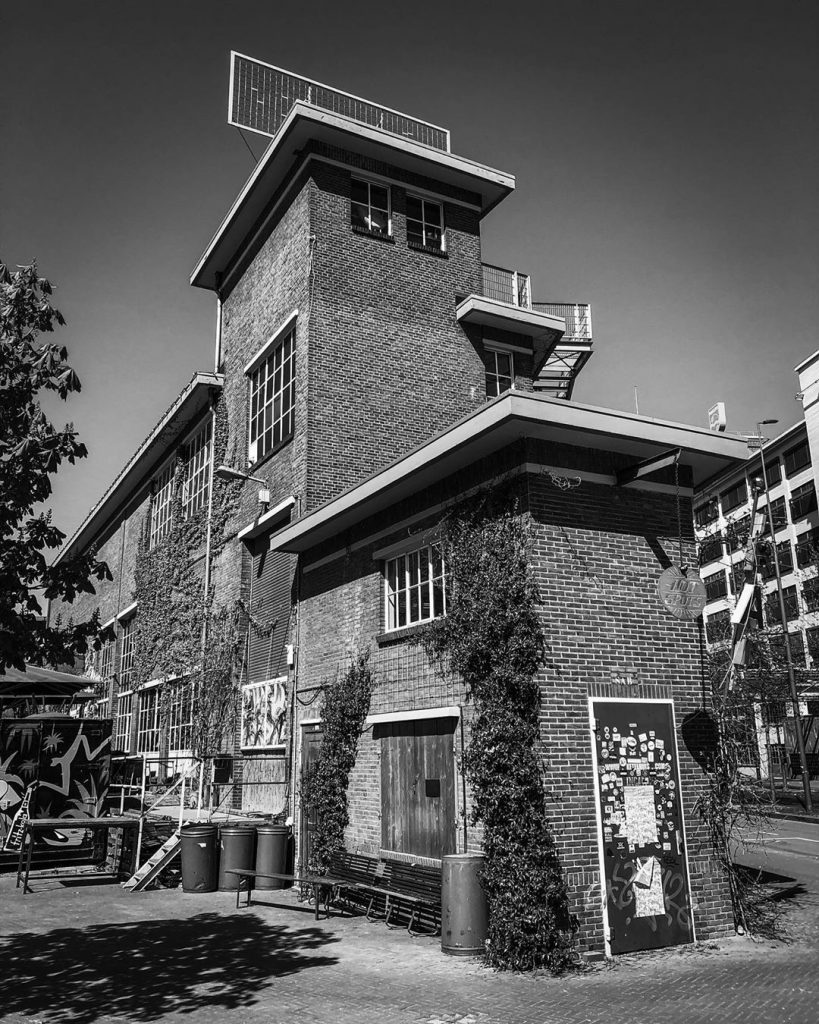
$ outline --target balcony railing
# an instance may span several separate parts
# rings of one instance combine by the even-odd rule
[[[561,303],[533,302],[532,310],[563,318],[566,322],[566,332],[561,344],[571,341],[592,341],[591,306],[586,303]]]
[[[497,301],[527,309],[532,308],[530,279],[529,275],[488,264],[482,264],[482,293],[484,297]]]

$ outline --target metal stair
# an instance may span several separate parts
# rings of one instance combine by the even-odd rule
[[[178,829],[139,868],[121,887],[127,891],[134,892],[143,890],[156,879],[162,870],[179,854],[181,846],[181,833]]]

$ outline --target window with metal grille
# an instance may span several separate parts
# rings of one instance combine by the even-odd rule
[[[133,701],[133,693],[126,693],[118,695],[116,703],[116,712],[114,725],[113,746],[116,751],[130,751],[130,741]]]
[[[138,699],[137,752],[142,753],[157,751],[159,747],[159,687],[155,686],[139,693]]]
[[[291,329],[277,347],[250,373],[249,463],[253,464],[292,436],[294,428],[295,382],[295,329]]]
[[[183,514],[187,519],[207,504],[209,490],[211,449],[211,421],[209,420],[186,445],[184,450],[185,478],[183,493]]]
[[[765,725],[779,725],[783,724],[787,716],[786,703],[783,699],[763,702],[761,706],[763,723]]]
[[[788,522],[785,501],[785,497],[780,497],[770,503],[770,510],[774,525],[774,531],[777,532],[786,527]],[[769,520],[767,508],[763,503],[761,510],[764,514],[762,534],[769,533]]]
[[[134,617],[123,623],[120,640],[120,654],[119,685],[121,689],[127,689],[130,685],[133,668],[135,645],[135,634],[136,618]]]
[[[190,750],[193,724],[192,713],[191,685],[189,679],[169,684],[171,688],[168,707],[169,737],[169,750],[174,751]]]
[[[809,566],[819,564],[819,530],[814,529],[800,535],[797,539],[796,546],[796,560],[798,568],[805,568]]]
[[[698,507],[694,511],[694,516],[696,525],[701,528],[706,526],[717,518],[718,514],[718,504],[716,498],[711,498],[704,504]]]
[[[417,623],[429,621],[446,613],[447,596],[446,591],[446,569],[441,548],[433,544],[388,560],[385,567],[386,583],[386,611],[385,618],[387,632]]]
[[[790,502],[791,519],[796,521],[806,516],[817,509],[817,501],[815,489],[813,482],[809,482],[792,491]]]
[[[730,613],[727,609],[709,613],[706,622],[706,635],[708,642],[713,643],[727,639],[731,635]]]
[[[796,585],[783,588],[783,594],[786,620],[790,621],[799,617],[799,608]],[[766,619],[769,624],[781,622],[778,592],[775,590],[765,596],[765,609]]]
[[[486,391],[488,399],[494,398],[513,387],[515,377],[513,353],[494,350],[487,351],[488,364],[486,371]]]
[[[726,491],[722,492],[721,497],[723,515],[736,508],[740,505],[747,501],[747,490],[745,481],[744,479],[733,487]]]
[[[703,539],[698,546],[698,554],[700,566],[721,559],[723,555],[723,541],[721,535],[716,535]]]
[[[706,589],[706,597],[708,602],[727,596],[728,590],[727,578],[724,571],[720,571],[702,579]]]
[[[811,465],[811,459],[809,446],[806,440],[785,453],[784,457],[785,473],[789,477],[804,468]]]
[[[149,536],[149,547],[153,548],[161,539],[169,533],[172,525],[172,506],[175,475],[175,462],[171,461],[157,479],[151,509],[151,524]]]
[[[406,206],[407,226],[407,239],[409,244],[442,251],[444,247],[443,212],[440,204],[407,194]]]
[[[351,224],[354,229],[387,237],[391,236],[390,187],[366,180],[353,177],[351,184]]]

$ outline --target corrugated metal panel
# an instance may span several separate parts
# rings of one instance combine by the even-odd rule
[[[289,553],[265,550],[266,544],[262,542],[261,549],[253,554],[253,568],[249,649],[249,681],[264,681],[287,673],[286,650],[292,605],[292,591],[295,562],[295,556]]]

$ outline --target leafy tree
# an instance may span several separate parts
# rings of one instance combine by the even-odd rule
[[[57,664],[73,660],[75,654],[85,652],[90,638],[97,639],[99,627],[96,615],[83,624],[46,624],[42,615],[41,597],[71,602],[80,593],[95,593],[91,579],[112,579],[106,565],[90,553],[49,566],[45,552],[58,548],[66,536],[53,525],[51,511],[34,513],[35,505],[48,499],[52,492],[51,479],[65,459],[71,464],[88,454],[71,424],[57,430],[42,410],[39,397],[42,392],[54,392],[63,400],[81,387],[78,377],[66,361],[66,349],[54,343],[38,343],[39,336],[66,322],[50,302],[52,287],[47,280],[38,276],[36,263],[11,271],[0,261],[0,671],[9,665],[22,669],[25,662]]]

